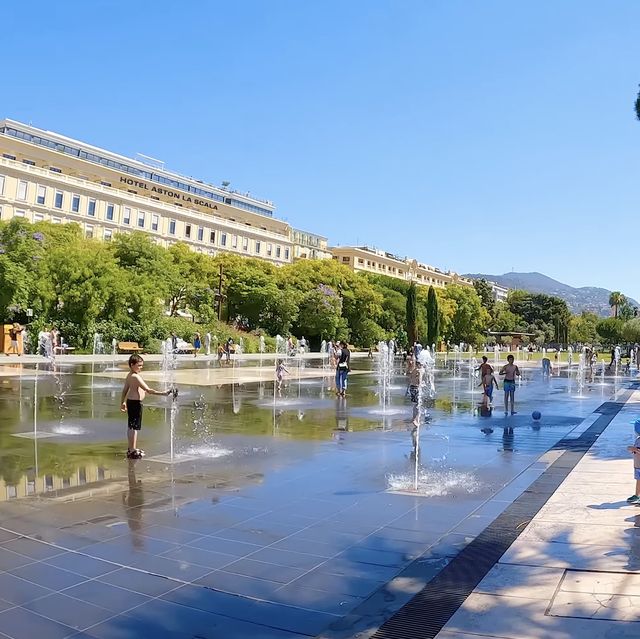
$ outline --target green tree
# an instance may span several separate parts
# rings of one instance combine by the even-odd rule
[[[473,286],[481,301],[482,306],[491,314],[493,314],[495,303],[492,287],[486,279],[482,278],[473,280]]]
[[[406,329],[409,345],[411,346],[418,341],[418,314],[416,294],[416,285],[412,282],[407,290],[406,303]]]
[[[610,346],[618,344],[624,340],[623,331],[624,322],[618,318],[612,317],[597,322],[596,330],[605,345],[610,345]]]
[[[339,295],[330,287],[322,284],[306,293],[300,301],[298,319],[295,327],[298,334],[313,339],[328,339],[332,338],[347,339],[348,335],[347,325],[342,316],[342,301]]]
[[[438,344],[440,336],[440,312],[438,306],[438,300],[434,287],[430,286],[428,291],[427,306],[427,345]]]
[[[624,338],[627,342],[634,343],[640,343],[640,318],[636,318],[628,321],[623,325],[622,330],[622,334]]]
[[[445,295],[454,304],[454,310],[451,322],[450,331],[446,338],[453,343],[464,342],[471,344],[479,344],[483,339],[483,334],[486,330],[490,321],[489,313],[482,305],[479,297],[473,288],[457,285],[451,285],[446,288]]]
[[[631,319],[635,317],[637,313],[637,309],[632,305],[626,297],[620,304],[618,314],[619,318],[625,321]]]
[[[594,313],[587,311],[583,311],[580,315],[571,317],[569,324],[569,331],[568,338],[571,343],[592,343],[596,341],[598,337],[597,330],[597,326],[600,318]]]
[[[612,309],[614,314],[614,318],[618,318],[619,307],[626,301],[626,297],[622,293],[618,291],[610,292],[609,300],[609,304]]]

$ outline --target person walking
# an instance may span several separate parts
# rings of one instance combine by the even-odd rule
[[[336,378],[337,394],[342,397],[344,397],[346,392],[347,378],[350,368],[350,351],[346,342],[341,340],[340,345],[340,353],[338,359],[336,373]]]
[[[201,340],[201,336],[199,332],[196,332],[194,336],[193,344],[194,348],[194,357],[197,357],[202,345]]]

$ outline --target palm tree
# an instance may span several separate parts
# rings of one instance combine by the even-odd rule
[[[618,316],[618,310],[620,305],[626,301],[626,297],[622,293],[618,291],[610,292],[609,300],[609,304],[612,309],[614,313],[614,317],[617,318]]]

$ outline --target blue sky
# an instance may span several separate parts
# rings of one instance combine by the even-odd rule
[[[639,195],[640,127],[632,108],[640,81],[640,3],[631,0],[606,3],[584,0],[523,2],[488,0],[364,0],[309,2],[300,0],[174,1],[67,0],[61,3],[35,1],[3,5],[2,117],[12,117],[129,155],[139,152],[164,160],[167,168],[218,184],[226,179],[237,189],[277,203],[277,214],[297,226],[329,236],[331,244],[368,244],[460,272],[540,271],[575,286],[594,285],[620,290],[640,300],[636,263]]]

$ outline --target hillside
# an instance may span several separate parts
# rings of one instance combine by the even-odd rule
[[[586,309],[604,317],[610,316],[611,312],[608,301],[611,291],[603,288],[593,287],[585,287],[575,288],[537,272],[524,273],[516,272],[510,272],[502,275],[480,274],[466,274],[472,278],[483,278],[513,289],[520,289],[535,293],[542,293],[556,296],[565,300],[573,313],[579,313]],[[635,306],[640,306],[634,299],[628,298],[630,303]]]

